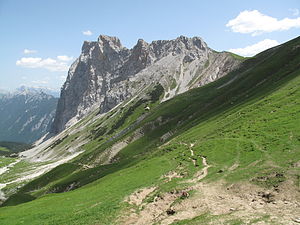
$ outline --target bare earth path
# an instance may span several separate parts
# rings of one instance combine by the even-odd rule
[[[295,186],[288,182],[281,184],[278,192],[270,191],[249,183],[238,183],[229,185],[222,181],[211,183],[207,183],[202,181],[208,174],[208,170],[211,166],[207,161],[207,157],[201,156],[202,160],[203,168],[197,172],[192,179],[181,181],[192,185],[184,190],[176,192],[168,192],[154,198],[154,201],[149,203],[144,202],[147,196],[151,195],[156,188],[154,187],[145,188],[137,191],[128,197],[127,201],[135,207],[126,212],[123,212],[117,223],[126,225],[133,224],[139,225],[160,224],[168,225],[181,220],[194,218],[200,215],[206,214],[211,215],[213,219],[203,224],[225,224],[232,219],[241,220],[246,224],[276,224],[295,225],[300,224],[300,195]],[[184,143],[180,143],[188,146],[192,157],[194,157],[193,144],[188,145]],[[190,196],[185,194],[192,190],[194,194]],[[229,169],[233,171],[238,164]],[[173,171],[174,175],[177,172]],[[175,200],[182,199],[179,201]]]

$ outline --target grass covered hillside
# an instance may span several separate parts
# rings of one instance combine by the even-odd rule
[[[22,143],[10,142],[2,142],[4,141],[0,142],[0,155],[9,155],[13,153],[17,153],[28,149],[31,148],[31,145]]]
[[[155,84],[145,97],[125,103],[99,119],[94,113],[79,123],[88,124],[83,128],[52,144],[52,150],[66,149],[78,140],[84,138],[88,140],[82,147],[84,152],[71,161],[57,167],[22,187],[4,203],[4,207],[0,208],[0,224],[57,224],[233,224],[297,224],[300,215],[300,44],[299,37],[280,46],[270,49],[244,61],[239,68],[217,81],[200,88],[193,89],[159,105],[159,101],[164,95],[159,84]],[[147,105],[151,110],[144,110]]]

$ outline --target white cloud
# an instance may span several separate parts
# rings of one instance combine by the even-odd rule
[[[66,75],[62,75],[57,78],[60,80],[65,81],[67,77]]]
[[[41,79],[33,80],[32,79],[31,83],[37,85],[41,85],[48,84],[50,80],[50,77],[46,76]],[[31,84],[30,86],[32,86]]]
[[[46,84],[50,83],[46,80],[34,80],[32,81],[31,82],[31,83],[38,84]]]
[[[57,59],[63,61],[67,61],[65,62],[73,60],[73,57],[65,56],[67,55],[63,55],[61,56],[57,56]]]
[[[67,63],[68,60],[69,62],[72,58],[73,57],[63,56],[57,56],[57,59],[49,58],[41,59],[43,58],[37,57],[24,57],[19,60],[16,61],[16,65],[28,68],[43,68],[52,71],[67,71],[69,67],[69,66]]]
[[[24,57],[19,60],[17,60],[16,64],[17,66],[21,66],[31,68],[36,68],[40,67],[38,65],[42,60],[42,58],[25,57]]]
[[[293,16],[298,16],[300,12],[299,9],[295,8],[290,9],[288,10],[291,11]]]
[[[33,54],[38,52],[36,50],[24,49],[23,52],[25,54]]]
[[[93,34],[90,30],[85,31],[81,32],[84,34],[82,35],[91,36]]]
[[[265,40],[259,42],[255,44],[248,46],[247,46],[243,48],[229,49],[228,51],[239,55],[246,56],[253,56],[267,49],[275,46],[280,44],[278,41],[269,39],[265,39]]]
[[[296,19],[285,18],[281,20],[265,15],[261,13],[257,10],[250,11],[244,10],[246,11],[240,12],[240,13],[237,17],[229,21],[226,25],[226,27],[229,27],[234,32],[247,34],[246,33],[252,34],[252,36],[261,35],[259,34],[266,33],[275,31],[279,31],[288,30],[292,28],[300,28],[300,17],[294,18]]]

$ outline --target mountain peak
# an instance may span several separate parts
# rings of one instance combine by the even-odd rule
[[[142,39],[138,39],[137,44],[138,45],[144,46],[145,45],[149,45],[147,42]]]
[[[16,89],[17,90],[13,93],[15,94],[26,95],[45,95],[53,97],[59,97],[59,93],[60,94],[58,90],[53,89],[45,87],[32,87],[23,85]]]
[[[175,39],[176,44],[177,43],[183,43],[184,45],[187,49],[191,49],[191,48],[195,47],[199,49],[204,50],[208,48],[207,44],[206,44],[202,38],[196,36],[191,38],[182,35]]]
[[[138,53],[141,54],[141,52],[147,51],[146,50],[149,46],[149,44],[145,41],[142,39],[138,39],[137,44],[133,47],[133,51],[134,53],[132,54],[136,54],[136,52],[140,52]]]
[[[146,92],[148,87],[155,83],[160,83],[166,91],[166,96],[164,100],[170,99],[176,95],[184,92],[191,88],[206,84],[219,78],[236,66],[239,62],[226,55],[218,54],[210,49],[201,38],[197,37],[192,38],[181,36],[172,40],[164,40],[152,41],[150,44],[140,38],[132,49],[128,49],[122,46],[120,40],[116,37],[104,35],[100,35],[97,42],[84,42],[83,50],[77,61],[70,67],[68,79],[63,88],[61,94],[52,131],[56,134],[83,117],[92,110],[99,106],[101,113],[107,112],[114,107],[125,100],[130,98],[140,92]]]
[[[119,39],[119,38],[112,36],[104,35],[100,35],[98,38],[98,43],[101,45],[106,46],[104,45],[114,46],[120,48],[122,48],[123,47]]]
[[[188,39],[191,39],[186,36],[182,35],[177,38],[176,39],[176,40],[185,41],[190,40]]]

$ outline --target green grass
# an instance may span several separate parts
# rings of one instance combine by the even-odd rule
[[[31,167],[35,166],[34,165],[26,161],[22,160],[23,161],[18,162],[14,167],[10,168],[9,173],[5,173],[1,175],[0,179],[0,183],[5,183],[10,181],[20,176],[18,175],[25,171],[29,171]]]
[[[0,168],[3,167],[4,167],[8,165],[16,160],[15,158],[4,157],[0,157]]]
[[[20,194],[28,194],[40,185],[41,192],[33,192],[38,196],[54,189],[60,192],[74,182],[86,185],[70,192],[57,194],[48,194],[30,202],[15,206],[0,208],[0,224],[112,224],[116,218],[128,205],[123,202],[124,198],[137,189],[146,186],[158,186],[156,195],[170,190],[184,188],[185,184],[179,181],[189,178],[203,166],[198,156],[206,156],[208,162],[211,166],[206,181],[211,182],[223,179],[229,183],[238,182],[251,182],[266,188],[275,188],[287,179],[299,185],[300,168],[293,166],[300,160],[300,90],[300,47],[300,37],[276,48],[268,50],[243,62],[240,68],[217,81],[203,87],[192,90],[154,107],[141,122],[122,136],[109,142],[95,139],[86,146],[87,152],[75,159],[71,164],[83,164],[88,163],[101,154],[104,150],[123,138],[132,135],[135,129],[144,129],[144,136],[131,143],[118,153],[113,164],[82,170],[64,169],[68,165],[63,165],[27,185]],[[178,224],[201,224],[200,221],[213,222],[223,219],[229,224],[244,224],[239,218],[213,216],[208,213]],[[184,174],[184,178],[167,183],[160,179],[162,175],[171,170]],[[141,115],[137,106],[115,132],[119,132],[131,124],[133,116]],[[191,161],[189,148],[183,144],[195,143],[193,148],[199,167],[194,167]],[[112,121],[101,120],[97,126],[107,125]],[[165,141],[160,138],[168,132],[172,133]],[[267,217],[257,219],[268,220]]]
[[[239,165],[237,171],[226,172],[226,179],[231,182],[236,181],[253,179],[253,182],[263,186],[270,187],[275,186],[286,179],[286,176],[295,176],[296,171],[286,172],[300,157],[300,142],[297,135],[300,131],[300,119],[297,113],[300,109],[300,93],[297,88],[300,84],[300,77],[298,76],[284,85],[281,89],[270,94],[264,97],[252,104],[241,105],[223,114],[223,116],[206,121],[193,128],[184,134],[180,139],[194,143],[196,143],[194,148],[195,152],[207,156],[209,163],[215,166],[215,170],[223,169],[225,171],[235,163]],[[219,178],[225,174],[211,173],[208,178],[215,179]],[[251,165],[252,163],[260,161],[260,163]]]
[[[245,60],[251,58],[249,57],[244,57],[231,52],[227,52],[234,58],[240,60]]]
[[[10,150],[5,147],[0,147],[0,153],[1,151],[5,152],[9,152]]]
[[[56,224],[110,224],[115,219],[116,213],[125,207],[124,198],[134,190],[144,186],[153,185],[157,184],[162,172],[163,173],[174,168],[174,165],[165,157],[156,158],[140,163],[135,166],[115,173],[107,176],[96,182],[83,188],[70,192],[57,195],[49,195],[31,202],[17,206],[9,207],[5,207],[1,209],[0,220],[2,224],[45,224],[53,225]]]
[[[31,201],[35,199],[34,197],[28,194],[17,193],[17,194],[12,195],[9,200],[9,201],[4,202],[2,205],[3,206],[12,206],[23,203]]]
[[[172,84],[171,82],[170,90],[172,90],[177,87],[177,83],[175,79],[172,79]]]
[[[204,68],[207,68],[209,65],[210,63],[208,59],[205,63]]]
[[[9,155],[13,153],[17,153],[28,149],[31,148],[31,145],[22,143],[10,142],[0,141],[0,156],[3,155]]]
[[[20,189],[19,193],[32,192],[39,189],[39,188],[47,185],[53,181],[58,180],[66,176],[71,174],[78,168],[77,165],[69,163],[65,163],[65,164],[60,165],[42,176],[27,184]]]
[[[112,136],[106,134],[107,129],[105,127],[110,125],[106,124],[104,128],[103,123],[97,122],[90,130],[84,132],[91,132],[93,140],[84,147],[87,149],[84,156],[70,164],[64,164],[58,167],[46,174],[25,185],[24,187],[18,190],[18,194],[28,194],[35,197],[38,197],[47,193],[57,193],[66,191],[71,187],[74,189],[92,182],[108,174],[116,171],[136,164],[143,158],[139,156],[140,153],[144,154],[146,151],[131,152],[128,156],[123,158],[121,161],[111,165],[98,166],[88,169],[80,169],[82,164],[87,164],[91,162],[91,157],[96,158],[104,150],[109,147],[118,140],[122,139],[122,136],[113,141],[108,142],[99,148],[99,144]],[[149,92],[149,99],[141,99],[129,106],[127,111],[121,114],[122,121],[122,125],[118,125],[120,120],[121,119],[114,120],[116,127],[108,134],[114,135],[119,132],[128,125],[135,122],[137,118],[145,112],[144,105],[150,105],[151,109],[157,105],[162,95],[162,85],[155,85]],[[65,146],[69,146],[72,142],[77,140],[80,134],[76,134],[68,135],[54,142],[51,147],[57,149]],[[103,122],[108,121],[105,117],[99,120]],[[143,147],[138,149],[143,150]]]

